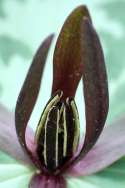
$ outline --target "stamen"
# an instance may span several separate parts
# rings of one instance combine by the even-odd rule
[[[63,156],[66,157],[67,149],[67,134],[66,121],[66,109],[64,106],[63,117],[63,122],[64,132],[64,136],[63,149]]]
[[[60,113],[58,109],[57,118],[57,124],[56,137],[56,151],[55,149],[56,153],[56,167],[58,167],[58,141],[59,129],[59,125]]]
[[[78,145],[80,133],[79,127],[79,119],[78,112],[74,99],[68,98],[63,103],[61,100],[61,95],[57,94],[49,101],[44,110],[42,114],[42,116],[39,122],[36,135],[37,139],[37,145],[38,143],[37,151],[39,158],[44,164],[46,168],[49,172],[55,172],[67,162],[67,160],[68,160],[72,158],[73,154],[76,150]]]
[[[72,100],[71,103],[72,108],[74,117],[75,125],[75,132],[73,144],[73,154],[77,149],[78,143],[79,143],[80,129],[79,117],[77,108],[76,104],[74,100]]]
[[[61,90],[59,94],[58,92],[51,100],[50,99],[46,106],[42,114],[38,124],[35,136],[36,141],[38,141],[40,134],[44,124],[45,124],[45,123],[47,116],[48,113],[51,107],[55,105],[59,102],[61,97],[62,97],[63,93]]]
[[[46,137],[47,133],[47,124],[49,120],[49,114],[48,112],[48,116],[46,120],[45,126],[45,130],[44,143],[44,148],[43,152],[44,160],[45,165],[47,166],[47,152],[46,143],[47,135]]]

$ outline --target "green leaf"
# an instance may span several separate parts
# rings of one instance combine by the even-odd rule
[[[6,154],[2,152],[0,152],[0,188],[4,188],[2,187],[9,188],[11,187],[16,188],[28,188],[28,184],[34,172],[34,169],[24,165],[20,164],[15,160]]]
[[[125,188],[125,158],[124,158],[113,164],[113,165],[106,169],[101,172],[91,176],[76,178],[72,178],[68,179],[68,188],[76,188],[74,187],[81,188],[110,188]]]
[[[0,165],[3,164],[12,164],[16,163],[16,160],[15,160],[8,155],[1,151],[0,152]]]
[[[28,188],[28,185],[32,175],[31,173],[27,174],[26,174],[18,176],[15,175],[15,178],[9,179],[8,180],[1,183],[0,184],[0,188],[4,188],[2,187],[8,188],[12,187],[13,188]]]
[[[0,183],[6,181],[8,181],[10,179],[21,176],[24,174],[26,174],[30,173],[30,169],[26,167],[21,164],[17,164],[18,163],[14,164],[0,164]]]

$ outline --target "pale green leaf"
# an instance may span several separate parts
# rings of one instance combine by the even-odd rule
[[[28,185],[32,175],[32,173],[27,173],[29,174],[23,174],[19,176],[15,176],[15,178],[9,179],[8,180],[1,183],[0,184],[0,188],[11,188],[9,187],[14,188],[28,188]]]
[[[108,168],[97,174],[85,177],[75,178],[69,178],[68,181],[69,188],[76,188],[74,187],[81,188],[114,188],[125,188],[125,159],[121,159],[114,164]]]
[[[22,176],[24,174],[31,173],[32,171],[30,168],[26,167],[21,164],[0,164],[0,183],[4,181],[9,181],[7,180],[12,179],[16,177]]]
[[[11,188],[9,187],[16,188],[28,188],[28,184],[31,178],[31,177],[35,172],[36,171],[32,168],[28,166],[23,166],[25,165],[21,164],[6,154],[2,152],[0,152],[0,188]]]
[[[0,165],[3,164],[16,164],[17,162],[17,161],[8,155],[1,151],[0,152]]]

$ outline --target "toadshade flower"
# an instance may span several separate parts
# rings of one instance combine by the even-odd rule
[[[53,61],[53,75],[52,94],[42,113],[35,134],[28,125],[28,122],[35,104],[40,89],[40,85],[46,60],[47,54],[54,35],[50,35],[42,44],[35,55],[32,63],[18,98],[15,113],[15,124],[13,120],[13,116],[2,107],[0,110],[0,149],[12,156],[17,160],[21,161],[25,165],[27,164],[35,167],[34,174],[29,184],[29,188],[67,188],[66,176],[85,176],[100,171],[125,155],[125,127],[123,121],[121,120],[110,126],[104,128],[107,115],[109,102],[107,77],[103,53],[99,39],[92,22],[88,9],[84,6],[80,6],[71,13],[64,24],[57,40]],[[76,90],[81,79],[83,80],[83,90],[85,101],[86,131],[84,139],[80,139],[80,127],[79,116],[75,99]]]

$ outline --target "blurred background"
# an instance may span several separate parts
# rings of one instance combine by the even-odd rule
[[[55,40],[64,22],[64,21],[70,12],[77,6],[84,3],[89,6],[88,7],[92,16],[93,22],[100,37],[103,46],[105,57],[108,75],[109,82],[110,104],[110,109],[108,117],[108,121],[111,121],[120,116],[124,113],[125,109],[125,101],[124,103],[125,95],[125,56],[124,52],[125,46],[125,0],[92,0],[94,1],[86,0],[59,0],[61,1],[55,0],[0,0],[0,102],[7,106],[9,109],[14,110],[16,100],[28,69],[32,60],[33,56],[43,39],[51,33],[55,33]],[[42,93],[39,101],[39,105],[38,110],[43,108],[49,97],[51,91],[52,75],[52,57],[54,46],[54,42],[49,55],[48,60],[44,77],[44,81],[42,85]],[[77,97],[77,100],[81,100],[81,98]]]
[[[87,5],[91,13],[94,25],[100,37],[104,51],[105,58],[108,75],[110,102],[110,108],[107,122],[110,123],[124,114],[125,110],[125,39],[125,0],[0,0],[0,102],[13,111],[14,111],[15,106],[18,95],[28,69],[32,61],[33,56],[43,39],[51,33],[55,33],[55,38],[48,57],[46,68],[44,75],[44,79],[41,90],[39,99],[38,100],[35,114],[32,119],[32,123],[38,121],[40,115],[44,106],[48,100],[51,92],[52,74],[52,56],[56,39],[64,21],[70,12],[77,6],[83,4]],[[76,99],[79,104],[79,112],[81,113],[84,107],[81,103],[81,98],[82,92],[80,84]],[[81,120],[84,121],[83,114]]]

